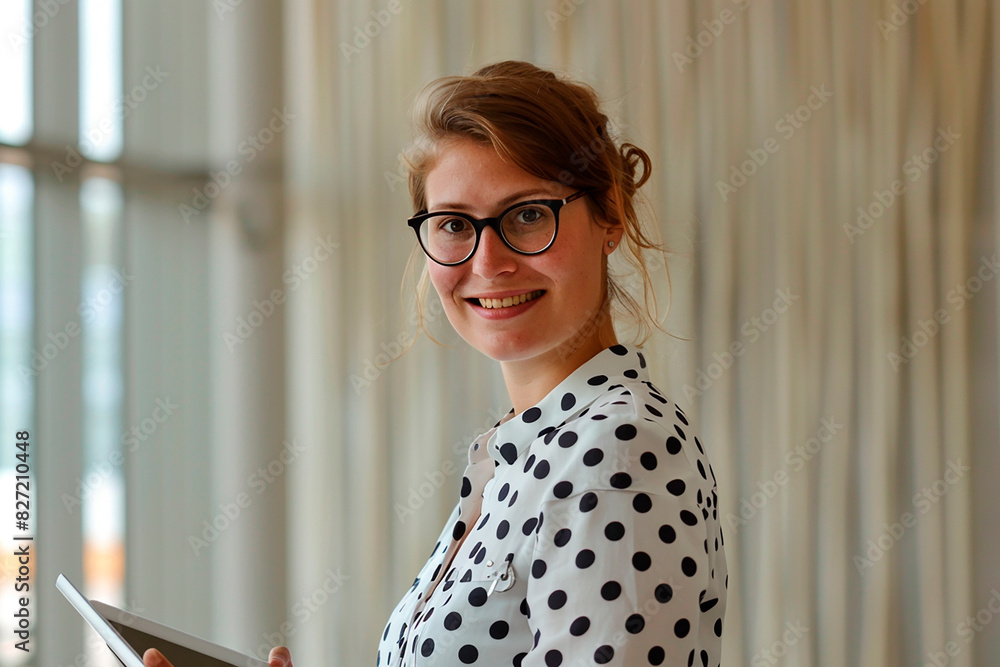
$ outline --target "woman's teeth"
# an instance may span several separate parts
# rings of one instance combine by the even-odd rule
[[[478,299],[481,306],[488,309],[503,308],[523,303],[536,298],[543,294],[544,290],[537,290],[532,292],[527,293],[512,297],[506,297],[502,299],[496,299],[482,298]]]

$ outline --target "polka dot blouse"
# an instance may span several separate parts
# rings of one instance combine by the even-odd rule
[[[436,666],[467,665],[531,667],[719,665],[728,578],[717,503],[715,475],[689,417],[650,383],[642,351],[617,344],[602,351],[574,371],[536,405],[516,415],[511,411],[471,444],[458,501],[429,558],[390,616],[379,641],[377,666]]]

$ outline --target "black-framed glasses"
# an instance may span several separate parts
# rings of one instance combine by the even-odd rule
[[[478,247],[483,230],[488,226],[492,228],[509,248],[520,254],[529,255],[539,254],[551,247],[557,235],[559,211],[562,207],[586,194],[586,189],[576,192],[563,199],[540,199],[519,202],[511,206],[495,217],[478,219],[466,213],[447,211],[421,212],[408,219],[408,225],[413,229],[424,252],[433,260],[441,265],[452,266],[462,264],[474,255]]]

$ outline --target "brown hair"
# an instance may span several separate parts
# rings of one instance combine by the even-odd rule
[[[625,317],[637,326],[639,347],[651,336],[650,325],[664,332],[657,316],[656,298],[643,250],[662,252],[666,269],[665,249],[644,232],[634,201],[638,190],[650,177],[651,161],[647,154],[632,143],[617,143],[609,133],[609,118],[600,111],[597,93],[587,84],[563,79],[528,62],[505,61],[483,67],[470,76],[445,76],[427,84],[411,107],[414,141],[401,155],[409,174],[409,188],[414,211],[426,210],[425,182],[440,150],[456,139],[466,138],[493,147],[503,159],[540,178],[588,190],[585,200],[592,217],[624,230],[620,252],[627,246],[626,261],[642,276],[644,309],[607,270],[607,254],[604,258],[605,297],[602,315],[610,316],[610,303],[616,303]],[[418,327],[439,344],[424,326],[424,306],[429,280],[426,264],[415,288]],[[402,283],[410,276],[414,258],[424,255],[416,241]],[[643,171],[637,178],[636,169],[641,162]]]

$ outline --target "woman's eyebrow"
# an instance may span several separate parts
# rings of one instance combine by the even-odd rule
[[[496,203],[496,207],[501,209],[517,200],[530,195],[542,194],[550,198],[559,198],[547,191],[539,188],[533,188],[509,195]],[[458,202],[444,202],[428,208],[429,211],[442,210],[466,210],[470,207],[466,204]]]

